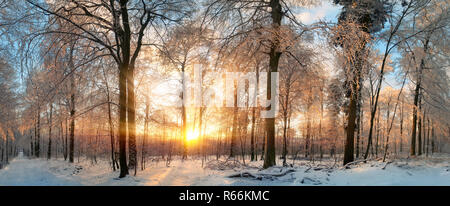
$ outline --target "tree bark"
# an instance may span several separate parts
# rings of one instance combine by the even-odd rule
[[[266,140],[265,153],[263,168],[268,168],[272,166],[276,165],[275,156],[275,117],[271,118],[266,118],[266,130],[267,136]],[[271,81],[272,72],[278,72],[279,58],[280,60],[281,54],[279,46],[280,43],[278,39],[272,39],[274,40],[271,47],[269,55],[269,72],[267,76],[267,95],[268,99],[277,98],[277,96],[271,97],[272,82]],[[272,29],[277,32],[280,31],[281,22],[283,15],[280,0],[271,0],[269,4],[271,9]],[[277,105],[271,105],[266,108],[270,112],[271,108]]]
[[[347,133],[347,137],[345,142],[345,146],[344,157],[343,165],[345,165],[350,162],[354,162],[354,151],[353,153],[354,145],[354,134],[356,123],[355,125],[356,113],[356,93],[352,92],[350,99],[350,102],[348,110],[348,123],[346,133]]]
[[[128,125],[128,140],[129,158],[128,169],[136,169],[137,165],[137,160],[136,139],[136,135],[135,112],[135,99],[134,76],[134,68],[131,64],[128,69],[127,78],[127,91],[128,89],[127,98],[127,105],[128,111],[127,115]]]
[[[183,102],[182,103],[182,109],[181,107],[182,113],[182,129],[183,147],[182,160],[188,159],[187,158],[187,154],[188,150],[187,145],[187,122],[186,105],[185,105],[187,97],[185,92],[186,90],[186,85],[185,70],[185,66],[184,63],[181,67],[182,75],[182,92],[181,97]]]
[[[40,156],[40,107],[38,107],[37,116],[37,128],[36,132],[37,130],[36,137],[37,137],[35,141],[36,141],[35,144],[35,154],[38,159]]]
[[[400,145],[399,152],[402,153],[403,151],[403,143],[402,145],[403,141],[403,112],[404,108],[403,106],[403,102],[401,102],[400,120]]]
[[[6,164],[10,163],[9,162],[9,146],[8,142],[9,136],[9,130],[10,129],[6,128],[5,144],[5,156]]]
[[[360,149],[359,151],[360,147],[359,149],[360,143],[360,137],[361,133],[360,132],[361,122],[360,117],[361,119],[360,110],[360,106],[359,101],[358,99],[357,109],[356,124],[356,128],[354,128],[358,131],[356,131],[357,135],[356,140],[356,158],[360,157],[359,156],[359,153]]]
[[[144,131],[142,143],[141,160],[141,170],[143,170],[145,169],[145,165],[146,149],[147,130],[148,129],[149,111],[149,99],[147,96],[146,103],[145,112],[144,127]]]
[[[71,90],[72,88],[70,99],[70,128],[69,147],[69,162],[72,163],[74,162],[74,142],[75,120],[75,111],[76,113],[75,106],[75,89],[74,91],[75,85],[75,80],[73,75],[72,74],[71,83]]]
[[[255,136],[255,123],[256,119],[255,117],[256,111],[256,107],[253,107],[252,110],[252,118],[251,135],[251,146],[250,144],[251,148],[250,146],[251,154],[251,161],[255,161],[255,140],[254,142]]]
[[[230,153],[229,157],[231,158],[234,157],[234,151],[236,143],[237,135],[238,131],[238,127],[237,123],[238,119],[238,115],[237,98],[238,98],[237,93],[237,88],[236,83],[233,83],[234,91],[234,100],[233,115],[232,130],[232,134],[230,146]]]
[[[417,153],[419,156],[422,155],[422,117],[420,116],[421,110],[421,92],[418,93],[420,93],[419,96],[419,104],[418,102],[419,106],[418,113],[419,113],[418,120],[418,138],[417,136],[418,144],[418,153]]]
[[[287,81],[286,79],[286,95],[284,104],[283,119],[283,148],[282,152],[283,166],[286,166],[287,164],[286,160],[287,156],[287,135],[288,113],[289,113],[288,109],[289,105],[290,83],[290,79],[289,77]]]
[[[31,129],[30,132],[30,156],[34,156],[34,147],[33,140],[34,142],[33,135],[33,129]],[[36,133],[36,124],[34,120],[34,133]],[[3,156],[3,153],[2,154]],[[2,159],[3,161],[3,158]]]
[[[116,161],[114,153],[115,153],[115,144],[113,127],[112,120],[110,96],[109,92],[109,88],[107,85],[107,97],[108,105],[107,103],[108,115],[108,122],[110,137],[111,155],[111,161],[113,169],[113,171],[116,171]]]
[[[72,163],[74,162],[74,144],[75,118],[75,114],[76,110],[75,103],[75,91],[76,93],[75,87],[76,89],[75,82],[75,78],[74,74],[71,74],[70,85],[71,86],[70,91],[70,129],[69,146],[69,150],[68,155],[69,153],[69,162]],[[74,69],[73,55],[74,51],[75,42],[72,42],[70,50],[69,60],[69,64],[71,69]]]
[[[119,155],[120,173],[119,178],[124,177],[129,174],[128,169],[126,155],[126,140],[127,130],[126,126],[127,122],[126,123],[127,105],[127,93],[126,89],[127,79],[127,69],[128,69],[126,65],[120,65],[119,72],[119,129]]]
[[[420,92],[422,76],[423,69],[425,66],[425,59],[423,58],[422,57],[420,65],[417,72],[418,72],[417,76],[416,85],[414,96],[413,118],[412,127],[411,140],[410,155],[415,157],[416,153],[416,134],[418,115],[418,109],[420,106]],[[425,41],[424,46],[424,53],[427,54],[428,50],[428,46],[429,42],[430,34],[428,34]],[[420,133],[419,131],[419,135],[420,137]]]
[[[50,103],[50,108],[49,125],[49,142],[47,155],[47,159],[51,159],[51,155],[52,141],[52,115],[53,105],[54,104]]]
[[[426,142],[425,146],[426,145],[425,149],[426,155],[427,158],[429,154],[429,145],[430,139],[429,141],[430,137],[431,128],[430,125],[430,120],[428,116],[427,121],[427,131]]]
[[[65,140],[64,149],[64,159],[66,162],[68,155],[68,129],[69,127],[68,120],[66,117],[65,124],[65,135],[64,142]]]
[[[256,106],[257,102],[255,102],[255,104],[253,108],[252,109],[252,118],[251,135],[251,161],[253,161],[257,160],[257,157],[255,155],[255,135],[256,111]],[[259,87],[259,64],[257,64],[256,69],[256,90],[255,90],[256,92]]]

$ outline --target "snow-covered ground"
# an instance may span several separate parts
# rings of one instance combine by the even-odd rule
[[[79,163],[71,164],[61,160],[29,159],[20,155],[16,158],[6,167],[0,171],[0,185],[445,185],[450,186],[450,154],[440,154],[430,158],[398,159],[391,162],[372,161],[353,165],[346,169],[333,161],[316,161],[314,164],[308,161],[297,161],[294,167],[274,167],[261,171],[261,161],[251,163],[245,166],[233,162],[217,161],[210,161],[202,167],[201,160],[173,160],[168,168],[164,161],[156,161],[147,163],[147,169],[143,171],[138,170],[137,176],[129,176],[118,180],[118,172],[113,172],[106,161],[93,165],[88,161],[83,161]],[[243,176],[241,177],[228,177],[230,176]]]

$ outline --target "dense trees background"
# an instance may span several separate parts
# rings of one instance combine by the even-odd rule
[[[283,166],[292,165],[296,159],[320,160],[328,157],[347,165],[357,159],[432,156],[435,152],[450,152],[449,99],[449,61],[448,32],[450,19],[447,0],[431,0],[293,1],[283,0],[257,1],[235,0],[231,1],[213,0],[194,1],[82,0],[44,1],[33,0],[19,1],[0,0],[0,169],[22,150],[30,158],[62,158],[70,162],[87,160],[95,164],[101,160],[110,162],[112,170],[120,169],[120,178],[145,167],[149,160],[165,161],[168,166],[173,158],[200,158],[204,161],[222,158],[240,162],[264,160],[264,168],[276,165],[279,159]],[[201,102],[201,105],[184,104],[180,107],[173,106],[174,100],[191,95],[190,88],[185,88],[183,82],[194,79],[194,65],[203,65],[201,93],[216,96],[225,96],[219,85],[229,84],[214,75],[218,72],[254,72],[258,83],[268,88],[267,99],[277,98],[279,111],[274,118],[260,118],[260,111],[270,111],[274,105],[267,107],[249,105],[254,96],[246,84],[246,95],[238,95],[238,82],[232,82],[234,101],[226,107],[217,107],[214,102]],[[317,6],[325,2],[340,7],[340,13],[333,22],[319,21],[309,24],[301,21],[298,14],[301,9]],[[260,72],[278,72],[279,89],[275,96],[270,92],[274,73],[260,79]]]

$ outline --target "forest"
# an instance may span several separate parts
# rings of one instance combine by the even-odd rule
[[[0,0],[0,185],[266,185],[450,185],[450,60],[449,56],[450,0],[143,0]]]

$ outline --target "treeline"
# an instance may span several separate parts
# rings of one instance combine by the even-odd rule
[[[140,169],[153,160],[165,160],[168,165],[173,158],[199,157],[205,162],[212,158],[231,158],[242,162],[264,160],[264,168],[274,166],[279,160],[286,167],[301,158],[313,161],[330,157],[345,164],[361,158],[395,158],[399,156],[417,156],[449,151],[449,114],[448,43],[449,15],[447,2],[443,0],[394,1],[348,0],[323,1],[319,3],[337,5],[341,10],[336,20],[331,22],[319,21],[306,25],[298,15],[298,9],[317,5],[320,1],[237,1],[215,0],[191,1],[105,1],[101,0],[44,2],[31,0],[17,2],[5,0],[1,3],[0,27],[2,34],[2,48],[9,47],[15,50],[1,53],[6,66],[2,66],[1,133],[2,162],[22,150],[30,158],[63,158],[71,162],[87,159],[95,165],[99,158],[109,161],[113,170],[120,169],[120,178]],[[223,82],[214,76],[215,72],[255,72],[258,77],[263,72],[279,72],[279,93],[274,98],[279,98],[278,113],[275,118],[261,118],[260,111],[269,111],[271,107],[251,107],[249,103],[252,97],[246,84],[247,93],[238,99],[237,81],[233,83],[235,101],[232,107],[215,107],[212,102],[199,107],[184,105],[180,107],[167,106],[173,99],[186,97],[182,82],[186,81],[184,75],[174,78],[171,74],[179,72],[193,77],[194,65],[204,65],[202,95],[212,91],[212,96],[225,92],[213,90]],[[272,74],[260,83],[271,90]],[[246,107],[238,107],[238,101],[244,102]]]

